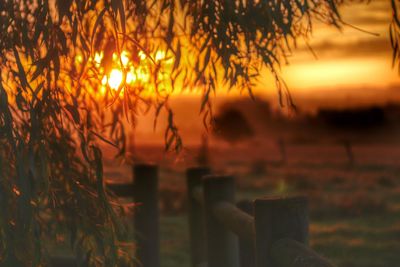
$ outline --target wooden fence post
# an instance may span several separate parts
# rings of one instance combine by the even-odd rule
[[[194,191],[198,188],[202,188],[202,178],[206,175],[210,175],[210,169],[206,167],[196,167],[194,168],[189,168],[186,173],[187,192],[188,204],[189,230],[190,243],[191,257],[191,266],[194,267],[205,266],[207,261],[206,251],[205,232],[205,227],[204,214],[202,204],[197,201],[194,197]]]
[[[306,244],[308,243],[308,207],[307,198],[299,196],[291,197],[285,197],[274,196],[255,200],[255,219],[256,241],[256,255],[257,267],[277,267],[272,259],[271,254],[272,247],[276,241],[286,238],[292,239],[301,243]]]
[[[240,266],[243,267],[256,267],[255,254],[255,245],[254,240],[239,238],[239,248]],[[237,207],[248,214],[254,217],[254,213],[253,202],[249,200],[242,200],[237,203]]]
[[[143,267],[160,267],[160,250],[159,227],[158,187],[158,169],[157,165],[143,164],[133,166],[134,184],[134,200],[139,206],[136,207],[134,213],[134,234],[136,235],[137,249],[136,257]]]
[[[348,163],[350,167],[353,167],[355,164],[355,158],[353,150],[353,147],[350,141],[346,140],[343,141],[343,146],[345,150],[347,158],[348,158]]]
[[[222,201],[227,202],[234,203],[234,194],[235,190],[233,177],[229,176],[210,176],[205,177],[203,180],[204,198],[204,205],[206,224],[207,247],[208,267],[239,267],[238,246],[238,241],[236,236],[219,222],[214,214],[214,210],[215,204]]]

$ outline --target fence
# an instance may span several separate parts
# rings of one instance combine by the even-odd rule
[[[308,247],[308,207],[307,198],[300,196],[273,196],[257,199],[253,202],[242,201],[235,205],[235,187],[233,177],[211,175],[211,171],[204,167],[187,169],[186,177],[188,198],[188,211],[190,238],[191,267],[334,267],[331,263],[317,254]],[[135,210],[133,221],[137,251],[135,256],[143,267],[160,267],[160,248],[158,194],[158,166],[141,164],[133,167],[134,182],[127,184],[111,184],[107,186],[120,197],[133,197],[135,201],[140,204]]]
[[[160,267],[160,248],[159,225],[158,190],[158,167],[155,165],[141,164],[133,166],[133,183],[125,184],[109,184],[108,187],[115,192],[116,195],[122,197],[132,197],[136,203],[141,203],[135,209],[133,220],[135,239],[137,249],[136,252],[136,257],[143,267]]]
[[[307,199],[301,196],[287,197],[275,196],[257,199],[252,203],[242,201],[235,205],[234,198],[235,189],[234,180],[231,176],[225,176],[205,175],[210,173],[207,168],[194,168],[187,171],[188,198],[192,262],[192,266],[225,267],[307,267],[332,267],[332,264],[307,247],[308,237],[308,208]],[[206,233],[200,237],[201,232]],[[195,217],[197,222],[192,222]],[[205,244],[203,238],[207,239]]]

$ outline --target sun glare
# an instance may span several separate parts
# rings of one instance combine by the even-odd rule
[[[163,51],[157,51],[155,55],[155,61],[159,61],[164,59],[165,57],[165,52]]]
[[[112,89],[117,90],[121,84],[123,79],[123,74],[121,70],[117,69],[112,69],[109,75],[108,80],[108,84]]]
[[[127,51],[122,51],[121,54],[120,58],[123,66],[126,67],[128,66],[129,60],[129,55]]]
[[[128,72],[127,74],[126,81],[128,84],[132,84],[133,83],[137,80],[137,76],[131,72]]]
[[[104,54],[103,56],[103,52],[96,52],[94,57],[94,61],[97,67],[99,67],[103,58]]]
[[[133,57],[130,51],[122,50],[119,57],[117,53],[113,53],[111,67],[110,66],[111,71],[105,72],[104,66],[102,66],[102,62],[104,59],[104,52],[96,52],[91,59],[97,69],[99,74],[101,74],[101,88],[100,92],[104,95],[107,87],[113,90],[118,90],[122,86],[133,86],[135,85],[142,86],[150,82],[152,75],[148,65],[151,61],[147,62],[148,55],[141,51],[138,54],[139,64],[132,59]],[[165,66],[170,66],[173,62],[172,57],[168,58],[165,51],[159,50],[153,55],[154,61],[162,64]],[[158,81],[166,80],[166,72],[161,73],[158,73],[157,77]],[[81,58],[76,57],[77,63]]]

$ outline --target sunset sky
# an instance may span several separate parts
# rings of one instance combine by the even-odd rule
[[[335,28],[319,24],[314,27],[313,35],[308,42],[315,52],[316,58],[305,45],[300,43],[289,58],[289,65],[284,66],[282,70],[283,76],[289,87],[294,95],[309,96],[326,92],[346,93],[350,92],[354,96],[358,95],[362,98],[366,90],[371,91],[379,90],[378,94],[382,97],[393,94],[393,89],[397,88],[400,83],[400,77],[392,66],[392,52],[389,39],[389,26],[391,18],[390,0],[374,0],[369,3],[349,3],[341,8],[342,17],[344,21],[361,29],[378,35],[369,34],[345,25],[341,31]],[[272,81],[266,73],[256,90],[264,94],[266,87],[268,92],[274,92]]]
[[[391,13],[390,0],[373,0],[369,3],[365,2],[361,3],[353,2],[341,6],[340,10],[343,20],[354,27],[344,25],[341,29],[319,23],[314,24],[313,33],[308,42],[314,53],[313,54],[303,40],[299,39],[297,46],[288,57],[288,64],[282,64],[281,74],[295,100],[301,108],[313,110],[320,106],[342,106],[383,104],[389,102],[400,102],[400,78],[397,69],[392,67],[392,50],[389,38],[389,27],[391,20]],[[254,90],[257,95],[263,98],[267,98],[277,105],[277,92],[274,81],[267,69],[261,71],[262,77]],[[224,98],[226,95],[224,90],[220,90],[216,98]],[[238,97],[238,91],[233,90],[228,96]],[[197,94],[190,93],[188,96],[201,97]]]
[[[305,89],[309,88],[347,86],[357,86],[362,85],[383,87],[400,81],[395,70],[391,69],[391,53],[388,30],[391,16],[390,1],[384,0],[377,0],[367,4],[349,4],[341,9],[344,21],[359,28],[375,34],[380,34],[376,36],[358,30],[345,25],[342,32],[336,29],[322,25],[318,25],[315,29],[313,36],[310,40],[311,47],[313,48],[318,58],[316,59],[304,45],[299,47],[293,54],[292,62],[291,66],[287,67],[284,72],[289,82],[293,87]]]
[[[353,2],[341,7],[340,11],[345,22],[372,33],[367,33],[345,25],[342,30],[324,25],[316,24],[309,42],[315,53],[316,57],[310,51],[304,43],[299,42],[298,46],[289,57],[289,65],[284,65],[282,69],[282,75],[288,86],[296,104],[301,111],[314,112],[320,107],[346,108],[363,105],[383,105],[390,102],[400,103],[400,76],[395,68],[392,68],[392,51],[389,38],[389,27],[391,19],[391,13],[390,0],[372,0],[369,4]],[[177,96],[173,101],[177,112],[176,118],[181,129],[188,132],[198,133],[203,131],[202,119],[198,112],[200,104],[200,95]],[[265,98],[274,106],[278,108],[278,99],[274,81],[268,74],[268,70],[263,70],[263,76],[254,91],[260,98]],[[137,139],[147,139],[153,132],[150,116],[138,119],[142,127]],[[218,105],[238,94],[234,92],[227,95],[220,91],[214,103]],[[162,131],[164,127],[162,119],[158,131]],[[159,133],[154,135],[160,137]]]

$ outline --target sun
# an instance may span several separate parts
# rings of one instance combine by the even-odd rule
[[[126,86],[130,86],[142,84],[146,84],[150,82],[151,72],[146,61],[150,60],[145,53],[141,52],[137,55],[140,60],[140,64],[133,64],[132,56],[127,50],[122,50],[119,56],[115,53],[113,54],[112,67],[111,71],[108,74],[103,72],[104,73],[102,77],[101,82],[104,90],[107,86],[114,90],[120,90],[121,85]],[[154,55],[154,61],[158,63],[164,60],[167,65],[171,65],[171,59],[166,60],[166,54],[163,50],[158,50]],[[97,68],[101,69],[101,63],[103,59],[103,54],[102,52],[96,53],[93,60]],[[106,91],[102,90],[104,92]]]
[[[108,76],[109,77],[105,76],[102,78],[106,77],[107,78],[107,82],[111,89],[118,90],[123,81],[123,73],[120,69],[116,69],[116,67],[114,70],[113,68]]]

